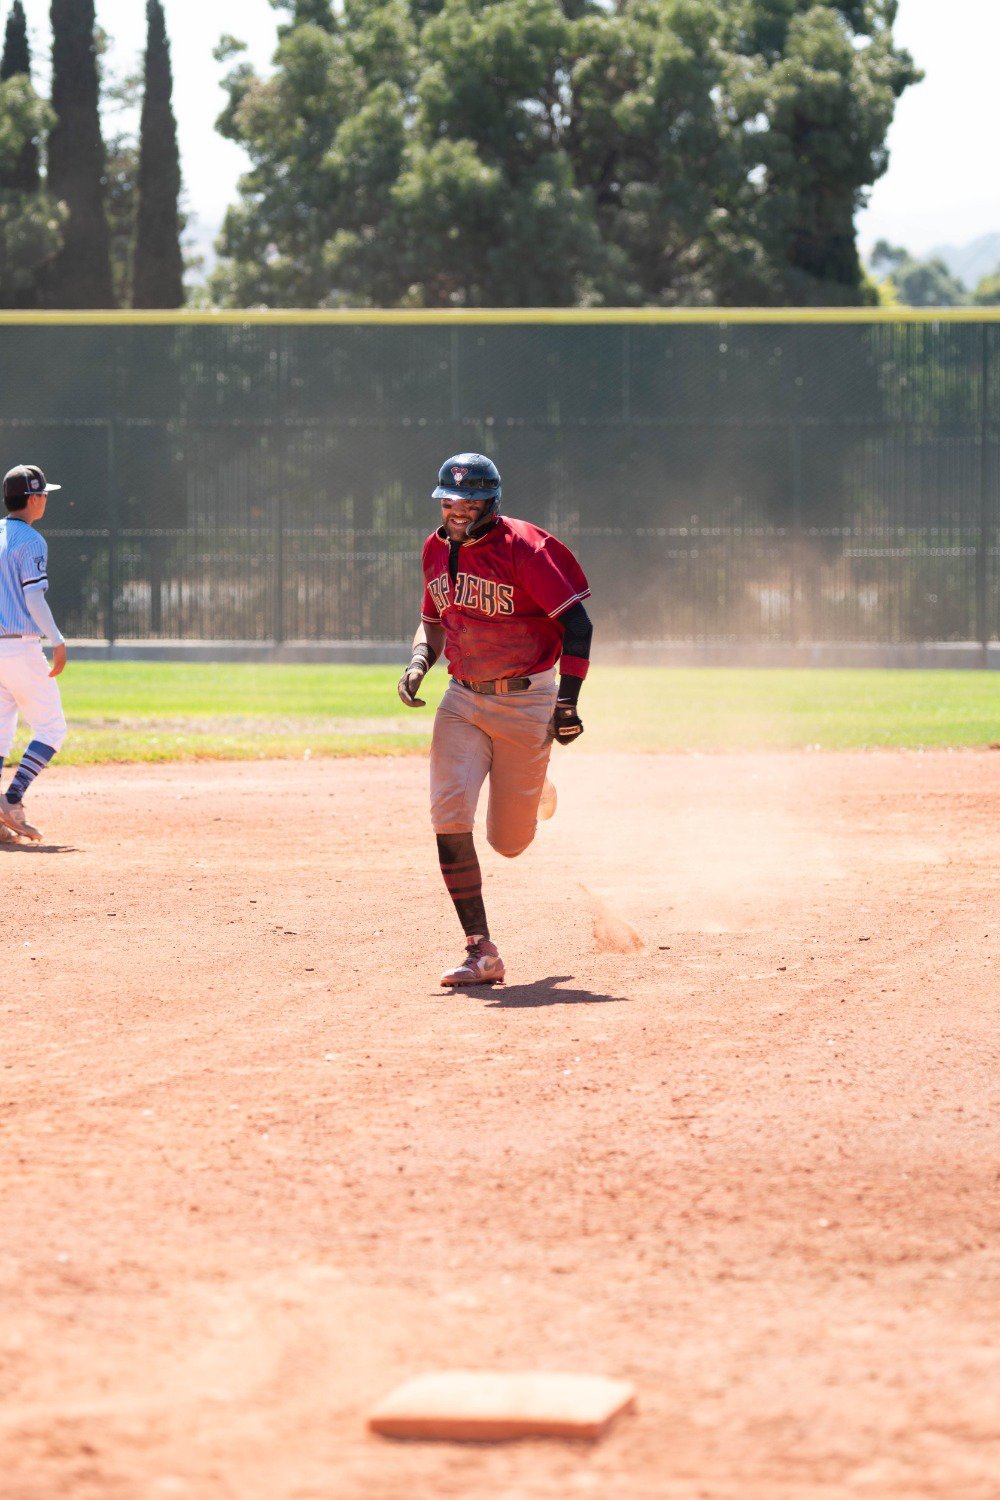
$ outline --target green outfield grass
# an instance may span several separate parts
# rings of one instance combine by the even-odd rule
[[[60,682],[71,732],[60,760],[72,763],[427,753],[433,710],[446,684],[444,673],[437,667],[426,681],[427,710],[404,711],[394,691],[399,669],[391,666],[197,665],[174,663],[71,663]],[[702,751],[765,748],[859,749],[869,747],[982,746],[1000,742],[1000,678],[983,672],[679,669],[594,667],[581,705],[587,731],[577,750]]]

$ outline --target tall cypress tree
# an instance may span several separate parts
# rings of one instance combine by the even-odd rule
[[[0,59],[0,83],[21,74],[30,80],[30,67],[31,63],[25,14],[21,0],[15,0],[7,21],[3,53]],[[39,152],[37,141],[31,140],[26,142],[17,161],[0,173],[0,188],[17,192],[34,193],[40,190]]]
[[[51,103],[57,118],[48,143],[48,189],[69,208],[64,245],[50,278],[48,298],[52,306],[68,308],[109,308],[114,306],[108,226],[105,209],[105,152],[99,117],[99,82],[94,31],[95,17],[94,0],[51,0],[50,14],[53,36]]]
[[[183,261],[180,243],[179,199],[181,179],[176,123],[172,107],[172,77],[169,46],[161,0],[147,0],[147,43],[144,74],[144,95],[141,115],[136,228],[132,299],[134,308],[175,308],[184,304]]]
[[[11,13],[7,20],[3,53],[0,62],[0,83],[17,74],[30,75],[30,53],[28,41],[26,19],[21,0],[14,0]]]

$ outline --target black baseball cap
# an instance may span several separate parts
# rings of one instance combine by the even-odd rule
[[[35,465],[21,464],[8,471],[3,480],[3,501],[14,499],[25,499],[35,494],[49,493],[61,489],[61,485],[47,483],[45,475],[40,467]]]

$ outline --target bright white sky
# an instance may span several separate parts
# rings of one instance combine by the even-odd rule
[[[1000,0],[900,0],[896,31],[898,43],[909,48],[927,76],[900,101],[889,139],[891,158],[888,174],[872,189],[870,204],[857,221],[863,251],[883,236],[919,255],[942,242],[960,245],[985,233],[1000,232],[1000,178],[993,159],[1000,136],[1000,94],[995,81],[996,58],[1000,55]],[[164,0],[175,78],[174,101],[179,130],[187,205],[194,216],[191,237],[207,245],[217,232],[245,161],[241,152],[216,134],[213,124],[225,101],[218,84],[224,71],[211,56],[219,36],[229,32],[247,43],[252,62],[266,69],[274,47],[278,16],[267,0]],[[137,69],[145,37],[145,6],[141,0],[97,0],[97,19],[113,39],[112,68],[121,73]],[[46,85],[50,43],[49,0],[25,0],[39,84]],[[0,0],[0,15],[6,16],[7,4]]]
[[[884,237],[920,256],[939,244],[961,245],[983,234],[1000,232],[1000,180],[995,159],[1000,133],[1000,95],[996,83],[996,64],[1000,51],[1000,2],[991,0],[900,0],[894,34],[899,45],[907,47],[925,74],[924,81],[908,90],[899,102],[889,137],[890,164],[886,175],[872,188],[869,205],[857,220],[862,251]]]

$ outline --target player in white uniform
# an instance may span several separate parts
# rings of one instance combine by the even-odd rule
[[[48,484],[40,467],[22,464],[10,470],[3,479],[3,500],[8,515],[0,523],[0,773],[12,747],[19,710],[30,726],[31,740],[4,795],[0,795],[0,841],[11,842],[18,836],[39,842],[41,833],[27,822],[22,805],[24,793],[61,747],[67,730],[56,680],[66,664],[66,644],[56,625],[47,602],[47,542],[33,529],[44,514],[49,493],[62,487]],[[51,670],[40,645],[44,635],[54,644]]]

